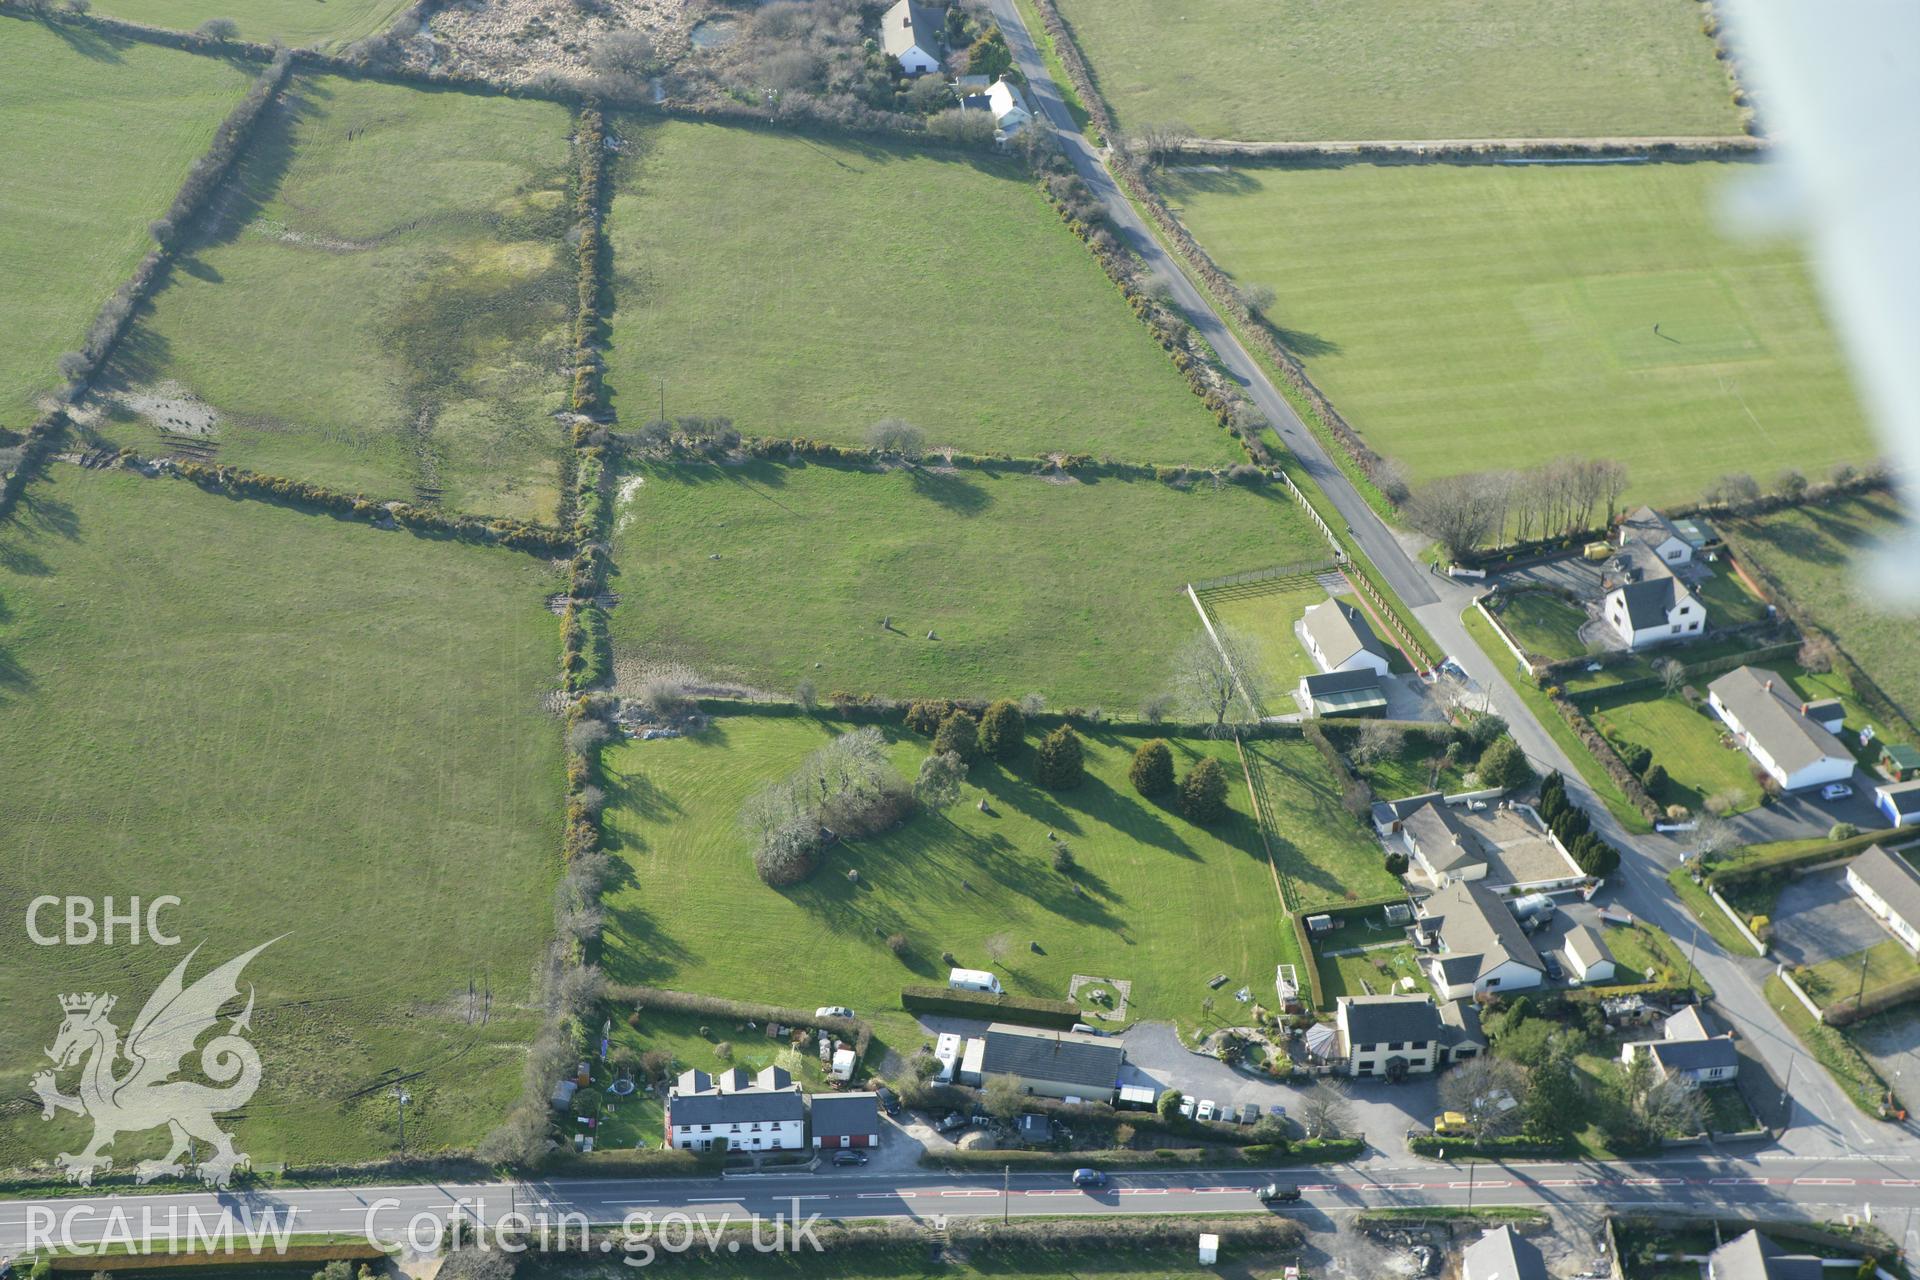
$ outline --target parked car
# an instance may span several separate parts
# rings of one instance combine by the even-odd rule
[[[1186,1119],[1193,1119],[1196,1111],[1196,1100],[1189,1095],[1182,1095],[1179,1107],[1179,1114]]]
[[[954,1112],[941,1119],[935,1126],[938,1132],[947,1133],[966,1126],[966,1119],[959,1112]]]
[[[1549,953],[1542,957],[1544,972],[1549,980],[1560,981],[1565,977],[1564,970],[1558,959]]]
[[[839,1166],[862,1165],[867,1164],[868,1156],[864,1151],[849,1149],[843,1149],[834,1153],[832,1164]]]
[[[1211,1121],[1215,1118],[1217,1110],[1216,1103],[1211,1099],[1202,1101],[1198,1104],[1196,1119],[1203,1122]]]
[[[890,1089],[885,1086],[879,1086],[876,1092],[879,1102],[888,1114],[897,1116],[901,1110],[901,1104],[896,1094]]]
[[[1287,1114],[1286,1108],[1282,1105],[1278,1104],[1274,1104],[1268,1107],[1268,1114],[1275,1118],[1284,1119]]]
[[[1466,1115],[1457,1111],[1446,1111],[1435,1117],[1433,1129],[1436,1136],[1465,1136],[1468,1132]]]
[[[1261,1111],[1257,1104],[1247,1103],[1242,1106],[1240,1112],[1240,1124],[1249,1125],[1256,1123],[1260,1117]]]
[[[1823,787],[1821,791],[1822,798],[1826,800],[1835,800],[1847,798],[1853,795],[1853,788],[1851,784],[1846,782],[1834,782]]]
[[[1297,1185],[1283,1185],[1276,1183],[1270,1183],[1260,1189],[1257,1194],[1262,1203],[1287,1203],[1299,1201],[1303,1194]]]
[[[1099,1170],[1091,1168],[1079,1168],[1072,1173],[1072,1181],[1075,1186],[1086,1188],[1096,1188],[1106,1186],[1109,1180],[1107,1174]]]
[[[855,1015],[852,1009],[842,1006],[822,1006],[815,1010],[815,1018],[824,1018],[853,1019]]]

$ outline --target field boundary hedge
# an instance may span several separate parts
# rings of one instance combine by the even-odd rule
[[[611,512],[606,490],[609,479],[605,463],[608,434],[598,422],[605,410],[601,349],[607,329],[602,310],[611,263],[604,236],[604,218],[609,198],[604,117],[596,105],[581,110],[575,134],[577,168],[574,195],[577,233],[576,309],[573,328],[574,372],[570,403],[575,419],[571,431],[573,454],[567,491],[573,546],[566,601],[562,614],[562,680],[564,689],[574,693],[603,684],[611,675],[609,624],[601,597],[608,567]]]
[[[1513,157],[1645,159],[1665,163],[1760,159],[1773,150],[1770,140],[1759,136],[1734,134],[1681,139],[1660,137],[1461,139],[1242,143],[1224,139],[1189,139],[1170,148],[1182,157],[1238,161],[1246,168],[1335,167],[1348,165],[1497,164]]]
[[[988,1017],[993,1020],[1067,1031],[1084,1017],[1074,1002],[957,989],[927,985],[913,985],[902,989],[901,1006],[909,1012],[967,1017]]]
[[[1730,887],[1781,871],[1810,867],[1860,852],[1875,844],[1901,842],[1920,834],[1920,826],[1908,825],[1886,830],[1874,830],[1836,841],[1825,842],[1807,848],[1746,857],[1720,864],[1710,869],[1706,882],[1712,887]]]

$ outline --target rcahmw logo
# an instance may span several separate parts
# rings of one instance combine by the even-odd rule
[[[247,1253],[258,1255],[269,1250],[285,1255],[295,1226],[293,1211],[265,1210],[258,1218],[247,1205],[208,1212],[193,1207],[114,1204],[105,1208],[83,1202],[58,1213],[51,1205],[28,1205],[26,1251],[57,1251],[66,1255],[84,1257],[165,1246],[198,1254],[235,1253],[237,1241],[244,1240]]]
[[[271,941],[234,958],[187,987],[183,978],[198,948],[179,963],[149,998],[123,1040],[110,1016],[118,1000],[113,995],[90,992],[64,995],[59,1000],[64,1019],[46,1056],[56,1065],[33,1076],[32,1088],[43,1103],[43,1120],[66,1110],[94,1120],[93,1138],[80,1154],[62,1153],[55,1160],[72,1181],[90,1185],[96,1171],[111,1170],[114,1160],[103,1153],[119,1135],[166,1127],[172,1141],[166,1157],[137,1165],[139,1182],[185,1173],[190,1163],[206,1185],[227,1188],[235,1171],[250,1162],[213,1118],[244,1106],[261,1083],[261,1060],[242,1032],[249,1030],[255,997],[249,986],[245,1008],[199,1050],[199,1070],[212,1085],[174,1078],[207,1032],[216,1030],[222,1007],[239,996],[239,974]],[[78,1067],[75,1095],[61,1092],[57,1073]],[[211,1154],[200,1159],[199,1142],[211,1145]]]

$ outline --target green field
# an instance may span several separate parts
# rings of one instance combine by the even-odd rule
[[[1104,480],[1058,484],[1024,474],[923,470],[879,473],[757,463],[645,465],[620,483],[611,586],[623,598],[610,617],[616,664],[623,680],[671,666],[784,693],[809,680],[822,696],[838,691],[895,696],[1014,696],[1037,690],[1057,706],[1100,706],[1125,714],[1169,687],[1176,653],[1201,627],[1182,586],[1190,580],[1311,556],[1316,536],[1280,491],[1230,486],[1182,491],[1154,481]]]
[[[1585,610],[1548,592],[1533,591],[1493,597],[1488,602],[1503,626],[1529,656],[1551,661],[1577,657],[1587,651],[1579,636],[1580,628],[1589,620]]]
[[[0,809],[0,900],[15,905],[42,894],[182,899],[167,917],[184,946],[33,947],[15,918],[0,942],[0,1069],[20,1097],[60,1024],[59,994],[91,990],[118,995],[117,1024],[124,1034],[159,979],[198,944],[192,976],[276,937],[247,973],[257,988],[252,1037],[264,1061],[264,1082],[238,1127],[242,1148],[260,1161],[374,1158],[394,1148],[394,1108],[380,1081],[411,1072],[407,1140],[417,1150],[472,1144],[519,1093],[521,1054],[537,1023],[526,1007],[532,963],[547,937],[560,834],[560,732],[541,704],[554,678],[557,623],[541,601],[559,583],[542,562],[510,551],[472,548],[205,494],[184,482],[55,466],[0,529],[0,763],[9,794]],[[83,1121],[41,1122],[38,1106],[0,1109],[0,1168],[20,1166],[85,1142]],[[493,989],[491,1021],[468,1024],[468,981]],[[114,1149],[123,1167],[165,1134],[129,1135]]]
[[[1296,908],[1302,912],[1390,897],[1405,892],[1398,878],[1385,870],[1385,852],[1370,831],[1343,810],[1338,783],[1310,743],[1295,739],[1274,738],[1250,741],[1246,745],[1249,766],[1259,771],[1265,802],[1272,806],[1268,833],[1279,872],[1291,881],[1296,895]]]
[[[1202,599],[1216,628],[1235,649],[1242,679],[1251,683],[1267,714],[1282,714],[1296,710],[1291,696],[1301,678],[1320,670],[1298,638],[1294,628],[1306,609],[1329,598],[1324,586],[1311,584],[1282,590],[1246,589],[1202,593]]]
[[[1664,803],[1680,803],[1698,812],[1708,797],[1723,795],[1732,800],[1734,810],[1749,809],[1760,800],[1760,785],[1753,776],[1753,759],[1736,745],[1723,745],[1726,728],[1703,703],[1696,709],[1678,695],[1665,695],[1658,689],[1640,691],[1629,700],[1601,700],[1589,709],[1589,716],[1609,740],[1647,747],[1668,773],[1669,784],[1657,798]]]
[[[1031,784],[1032,748],[1007,765],[975,763],[962,801],[946,816],[922,815],[883,837],[842,844],[810,880],[788,891],[768,889],[756,877],[738,817],[743,802],[764,783],[787,774],[840,727],[805,717],[724,718],[694,738],[616,745],[604,755],[608,805],[603,823],[609,848],[634,869],[628,885],[607,894],[608,930],[603,962],[612,979],[798,1007],[843,1003],[877,1022],[895,1048],[912,1049],[914,1032],[898,1001],[903,985],[945,980],[944,951],[962,966],[992,968],[1013,993],[1062,999],[1075,972],[1133,983],[1128,1018],[1177,1019],[1191,1029],[1210,995],[1222,1007],[1214,1021],[1230,1026],[1233,990],[1244,982],[1266,993],[1291,944],[1231,744],[1175,742],[1175,766],[1182,776],[1200,751],[1221,757],[1232,780],[1231,818],[1214,828],[1195,827],[1176,811],[1139,798],[1125,778],[1135,738],[1087,737],[1088,780],[1075,790],[1053,794]],[[924,740],[908,736],[896,742],[895,763],[910,775],[927,750]],[[1050,832],[1069,844],[1079,867],[1071,878],[1052,868]],[[911,948],[904,961],[888,952],[885,938],[904,932]],[[1221,971],[1232,981],[1217,994],[1206,983]],[[751,921],[750,927],[715,928],[720,920]]]
[[[1718,474],[1745,471],[1766,484],[1786,465],[1818,475],[1835,462],[1867,459],[1876,451],[1800,256],[1791,244],[1730,243],[1717,229],[1715,202],[1747,166],[1703,162],[1638,166],[1361,165],[1324,168],[1252,167],[1225,174],[1168,174],[1162,185],[1197,238],[1238,281],[1278,291],[1270,316],[1321,387],[1374,448],[1402,462],[1416,482],[1451,472],[1528,467],[1567,454],[1618,459],[1630,470],[1630,500],[1659,503],[1693,499]]]
[[[244,93],[254,70],[226,62],[11,18],[0,18],[0,84],[6,85],[8,127],[0,140],[0,257],[0,333],[0,427],[21,430],[35,417],[35,398],[60,386],[57,357],[80,346],[96,312],[151,247],[146,225],[166,212],[192,161],[206,150],[218,124]]]
[[[1729,522],[1739,551],[1749,555],[1781,580],[1794,601],[1830,632],[1910,721],[1920,722],[1920,648],[1913,643],[1916,611],[1886,608],[1885,595],[1861,579],[1871,552],[1894,537],[1907,521],[1897,497],[1875,493],[1863,497],[1785,511],[1757,519]]]
[[[210,18],[229,17],[238,21],[242,37],[261,41],[280,40],[291,46],[331,48],[385,30],[408,5],[408,0],[248,0],[241,4],[224,3],[219,0],[97,0],[93,10],[105,15],[172,29],[191,30]]]
[[[545,519],[554,517],[566,437],[550,415],[562,406],[575,271],[566,247],[569,116],[557,105],[328,78],[296,80],[285,103],[268,114],[222,203],[225,216],[176,268],[113,361],[99,433],[148,452],[177,444],[160,436],[165,417],[146,398],[195,399],[220,415],[211,437],[218,461],[390,499],[436,496],[459,510]]]
[[[1920,964],[1898,939],[1889,937],[1865,950],[1827,960],[1811,966],[1802,977],[1799,973],[1795,975],[1809,996],[1824,1008],[1838,1000],[1850,1000],[1860,991],[1864,966],[1864,991],[1871,993],[1883,986],[1911,979],[1920,974]]]
[[[1380,0],[1364,5],[1322,0],[1057,0],[1120,127],[1130,131],[1166,121],[1182,121],[1201,136],[1255,141],[1703,135],[1739,133],[1743,125],[1726,77],[1699,25],[1700,8],[1683,0]]]
[[[665,410],[668,415],[728,415],[744,433],[861,443],[876,420],[902,417],[922,429],[929,444],[1021,455],[1071,451],[1145,462],[1212,464],[1245,461],[1236,442],[1217,427],[1084,246],[1071,234],[1014,161],[914,149],[874,139],[853,142],[696,123],[645,126],[629,120],[619,126],[629,146],[610,215],[615,307],[606,376],[622,418],[634,425]]]

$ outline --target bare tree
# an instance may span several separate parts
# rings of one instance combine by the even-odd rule
[[[1807,478],[1799,469],[1789,467],[1780,472],[1775,483],[1775,491],[1783,498],[1790,502],[1798,502],[1804,498],[1809,486]]]
[[[1489,1056],[1482,1056],[1453,1067],[1440,1082],[1439,1097],[1444,1108],[1461,1114],[1465,1119],[1465,1127],[1476,1144],[1517,1131],[1525,1117],[1519,1103],[1526,1088],[1526,1072],[1515,1063]]]
[[[1045,696],[1037,692],[1031,692],[1020,697],[1019,704],[1023,715],[1030,719],[1042,713],[1046,705]]]
[[[1330,1078],[1322,1077],[1300,1100],[1300,1119],[1306,1135],[1309,1139],[1337,1138],[1351,1131],[1354,1126],[1352,1107],[1345,1087]]]
[[[1350,754],[1356,764],[1368,765],[1398,755],[1406,741],[1406,732],[1397,726],[1382,721],[1368,720],[1362,723],[1357,740]]]
[[[1690,850],[1703,861],[1711,859],[1736,847],[1739,842],[1738,833],[1730,822],[1719,814],[1709,811],[1698,816],[1689,843]]]
[[[1277,296],[1275,290],[1269,286],[1256,284],[1248,284],[1235,287],[1235,295],[1244,307],[1250,312],[1264,316],[1275,303]]]
[[[914,798],[926,809],[935,813],[943,814],[959,801],[967,766],[956,752],[949,751],[929,755],[921,764],[913,789]]]
[[[1760,488],[1750,475],[1743,473],[1730,473],[1718,477],[1708,486],[1703,495],[1708,503],[1737,511],[1757,500],[1760,495]]]
[[[1611,526],[1618,513],[1618,500],[1628,484],[1628,471],[1625,463],[1612,459],[1604,459],[1599,462],[1601,492],[1606,505],[1606,524]]]
[[[1174,686],[1185,703],[1213,720],[1208,733],[1215,738],[1228,736],[1227,717],[1240,690],[1232,664],[1220,646],[1203,631],[1194,635],[1175,658]]]
[[[1796,656],[1796,660],[1805,671],[1816,674],[1825,674],[1832,670],[1836,653],[1835,645],[1826,635],[1816,633],[1805,636]]]
[[[1194,138],[1194,130],[1180,121],[1166,121],[1142,126],[1130,140],[1131,149],[1139,151],[1150,163],[1158,164]]]
[[[896,457],[908,463],[918,462],[924,451],[924,434],[902,418],[889,417],[877,421],[867,432],[868,445],[877,452]]]
[[[1405,510],[1409,521],[1416,529],[1436,539],[1450,556],[1457,559],[1486,545],[1500,532],[1495,520],[1503,519],[1507,501],[1503,485],[1494,477],[1476,473],[1469,473],[1430,480],[1410,496]]]
[[[1653,665],[1653,669],[1662,682],[1663,691],[1669,696],[1679,690],[1685,682],[1686,672],[1685,665],[1672,657],[1658,659]]]
[[[1017,1117],[1025,1103],[1024,1089],[1017,1078],[1010,1074],[996,1074],[986,1081],[984,1091],[984,1105],[989,1115],[1005,1123],[1010,1123]]]
[[[640,30],[627,29],[610,32],[595,44],[588,60],[589,67],[596,76],[623,85],[636,83],[646,76],[654,63],[655,49],[649,37]]]

